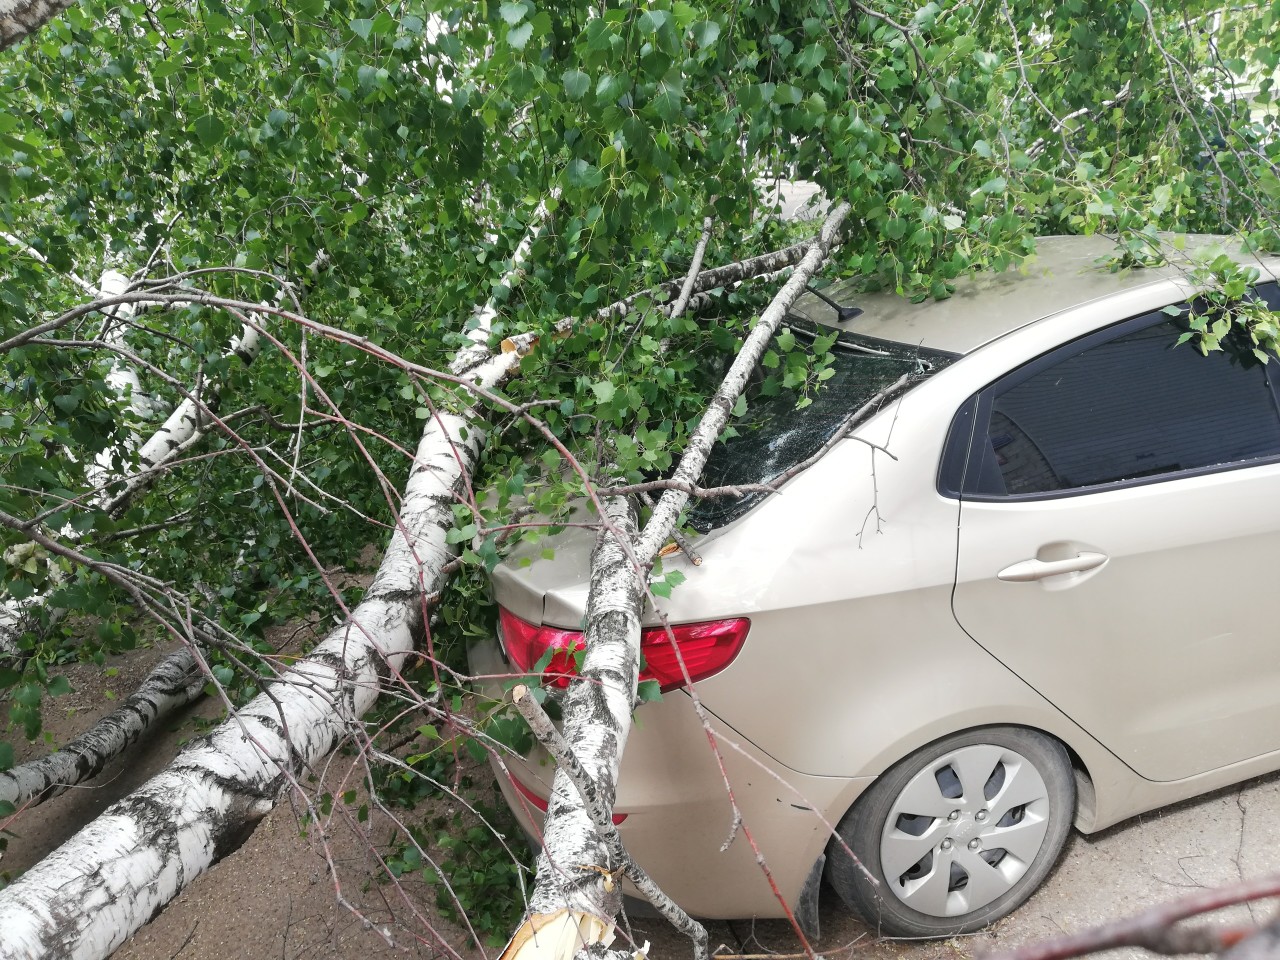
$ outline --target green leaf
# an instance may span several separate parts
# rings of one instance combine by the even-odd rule
[[[194,126],[195,132],[202,145],[207,148],[211,148],[217,145],[225,138],[226,128],[222,120],[213,114],[206,114],[195,121]]]
[[[590,88],[590,77],[581,70],[574,69],[565,72],[562,76],[564,88],[569,99],[573,101],[580,100]]]
[[[610,401],[615,395],[616,389],[612,383],[607,381],[603,381],[593,384],[591,388],[596,398],[597,402],[602,404]]]
[[[533,33],[533,24],[526,22],[509,30],[507,36],[507,40],[511,47],[515,49],[523,49],[527,44]]]
[[[980,187],[980,191],[989,195],[1002,194],[1006,192],[1007,188],[1007,182],[1005,178],[1001,176],[997,176],[987,181]]]
[[[525,19],[527,13],[527,9],[523,2],[503,2],[500,6],[499,11],[502,18],[508,25],[515,26]]]
[[[668,22],[670,15],[667,11],[651,8],[646,10],[640,15],[638,25],[642,33],[655,33],[659,30]]]
[[[351,20],[349,25],[351,30],[364,41],[368,41],[373,25],[373,20],[361,18]]]
[[[640,682],[637,688],[637,702],[659,702],[662,698],[661,688],[658,680],[648,679]]]
[[[589,189],[600,185],[602,178],[601,170],[581,158],[575,158],[568,163],[566,170],[566,179],[571,186]]]
[[[65,676],[59,675],[50,679],[46,686],[46,690],[50,695],[55,697],[64,695],[71,692],[72,688]]]
[[[12,768],[14,761],[14,753],[12,745],[6,742],[0,742],[0,771],[4,771]]]
[[[691,29],[691,35],[699,49],[705,49],[715,44],[720,36],[720,25],[714,21],[705,21],[695,24]]]

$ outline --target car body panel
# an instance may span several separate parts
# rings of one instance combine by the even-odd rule
[[[615,810],[627,817],[617,826],[624,843],[660,887],[693,915],[710,918],[775,917],[786,915],[757,863],[751,844],[741,828],[734,830],[734,815],[724,781],[727,777],[744,824],[769,865],[773,879],[788,905],[795,905],[812,867],[830,839],[828,813],[847,809],[871,779],[809,777],[784,770],[717,718],[710,718],[724,766],[724,776],[687,692],[674,692],[636,712],[636,725],[622,759]],[[542,814],[512,786],[512,777],[541,797],[549,796],[553,770],[546,753],[536,747],[528,757],[506,756],[493,762],[498,784],[522,828],[537,841],[541,836]],[[501,699],[501,676],[509,671],[495,642],[485,640],[471,647],[470,658],[482,695]]]
[[[1061,498],[1019,502],[966,502],[963,507],[955,611],[960,624],[982,645],[1149,780],[1177,780],[1280,749],[1280,645],[1276,644],[1273,618],[1259,613],[1274,586],[1274,560],[1280,554],[1279,463]],[[1108,558],[1099,568],[1028,582],[1002,582],[996,573],[1025,558],[1058,559],[1094,550]]]

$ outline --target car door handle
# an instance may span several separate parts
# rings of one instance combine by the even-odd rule
[[[999,580],[1014,582],[1029,582],[1063,574],[1086,571],[1098,567],[1108,559],[1106,555],[1093,552],[1081,552],[1075,557],[1061,560],[1047,561],[1028,559],[1013,564],[1000,571],[997,575]]]

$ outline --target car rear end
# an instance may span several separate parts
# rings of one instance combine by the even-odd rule
[[[767,499],[755,495],[694,508],[689,522],[699,533],[700,567],[678,552],[664,558],[664,570],[678,569],[689,580],[662,603],[671,626],[670,637],[649,609],[642,638],[642,693],[663,692],[660,701],[641,703],[623,758],[614,816],[628,849],[664,890],[691,913],[712,918],[777,917],[801,904],[816,905],[817,882],[830,827],[823,814],[846,809],[868,780],[802,775],[760,749],[717,715],[717,705],[756,697],[756,715],[770,711],[780,689],[737,690],[730,681],[734,661],[753,640],[751,611],[758,595],[755,575],[767,567],[749,562],[755,540],[749,515]],[[567,687],[581,646],[594,530],[570,524],[558,536],[519,546],[492,574],[493,595],[500,609],[497,637],[473,646],[470,661],[482,693],[499,705],[517,680],[535,676],[553,702]],[[950,361],[951,356],[915,346],[869,343],[844,335],[826,385],[801,406],[793,392],[757,397],[747,418],[737,420],[738,435],[718,444],[708,469],[708,484],[768,483],[814,456],[864,407],[864,416]],[[501,789],[525,831],[538,840],[554,770],[544,753],[535,747],[526,755],[511,754],[493,759]],[[701,710],[688,692],[681,661],[696,689],[709,692]],[[786,663],[779,663],[778,681],[788,683]],[[770,868],[767,876],[757,864],[761,854]],[[800,340],[818,332],[797,328]]]

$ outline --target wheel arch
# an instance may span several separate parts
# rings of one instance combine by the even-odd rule
[[[1049,737],[1063,746],[1069,755],[1076,783],[1076,808],[1073,821],[1075,828],[1087,834],[1097,829],[1099,802],[1095,771],[1100,767],[1104,768],[1104,777],[1115,777],[1113,766],[1120,765],[1111,754],[1059,714],[1060,722],[1054,722],[1054,717],[1027,715],[1028,711],[1014,710],[1010,719],[992,719],[990,711],[984,709],[967,718],[976,722],[964,722],[965,715],[944,719],[904,734],[883,747],[868,764],[870,769],[859,776],[879,777],[920,750],[951,736],[985,728],[1012,727],[1028,730]],[[863,779],[850,783],[854,789],[841,796],[827,813],[833,827],[850,811],[873,780]]]

